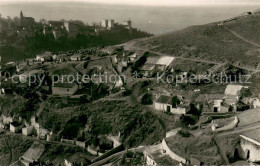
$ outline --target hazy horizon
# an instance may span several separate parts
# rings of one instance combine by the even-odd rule
[[[173,7],[151,6],[147,7],[143,6],[115,5],[99,4],[76,2],[52,2],[51,4],[46,2],[29,2],[25,3],[3,3],[0,7],[0,12],[3,18],[8,16],[12,17],[19,16],[20,11],[22,10],[24,15],[27,16],[34,17],[38,21],[42,18],[49,20],[58,20],[62,19],[69,20],[81,20],[85,23],[91,24],[94,22],[99,22],[103,19],[113,19],[117,22],[121,22],[130,19],[133,21],[133,27],[155,34],[158,34],[181,29],[193,25],[199,25],[218,21],[238,15],[245,12],[254,10],[260,7],[255,5],[248,5],[242,6],[238,5],[214,6],[198,6],[194,7],[188,6],[171,6]]]
[[[180,0],[182,1],[176,0],[159,0],[161,1],[155,0],[105,0],[56,0],[53,2],[60,2],[81,3],[79,2],[88,3],[100,4],[121,5],[127,5],[148,6],[197,6],[207,6],[226,5],[260,5],[260,0]],[[27,3],[25,2],[31,3],[42,2],[46,2],[49,3],[54,1],[52,0],[0,0],[1,3]]]

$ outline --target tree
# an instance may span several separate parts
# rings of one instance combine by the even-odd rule
[[[173,96],[175,97],[172,97],[171,104],[172,102],[172,107],[175,108],[177,108],[177,105],[180,104],[180,101],[177,96]]]
[[[240,100],[237,104],[237,111],[244,111],[250,109],[250,106],[246,104],[241,101]]]
[[[201,114],[201,110],[200,110],[195,106],[196,105],[192,103],[191,102],[190,107],[189,113],[194,115],[199,116]]]
[[[141,103],[145,105],[149,105],[153,104],[152,95],[153,94],[147,93],[141,98]]]

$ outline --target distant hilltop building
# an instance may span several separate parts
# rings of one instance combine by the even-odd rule
[[[26,17],[24,16],[22,10],[20,13],[20,22],[21,26],[32,26],[35,22],[34,18],[30,17]]]
[[[132,23],[130,19],[127,21],[125,21],[121,24],[124,26],[129,29],[133,28],[132,27],[131,23],[132,25]]]
[[[68,33],[68,37],[71,38],[76,38],[76,36],[78,32],[78,28],[73,22],[69,21],[65,21],[64,24],[64,26],[66,30]]]
[[[46,37],[54,38],[56,40],[63,39],[67,38],[74,39],[81,36],[95,36],[114,33],[119,33],[124,32],[124,33],[128,31],[130,35],[134,32],[138,32],[136,28],[132,28],[131,21],[130,19],[121,23],[115,23],[115,19],[105,19],[100,22],[94,23],[91,25],[86,24],[80,20],[71,20],[67,21],[62,19],[63,20],[46,20],[43,18],[38,21],[37,23],[33,17],[25,17],[22,10],[20,13],[20,17],[16,17],[13,19],[9,19],[1,18],[0,14],[0,35],[4,34],[5,38],[1,38],[0,41],[0,47],[4,46],[8,44],[8,41],[5,39],[11,37],[16,34],[18,38],[33,37],[37,35],[43,35]]]
[[[113,19],[105,19],[101,21],[101,27],[108,29],[110,29],[114,28],[114,24],[115,24]]]

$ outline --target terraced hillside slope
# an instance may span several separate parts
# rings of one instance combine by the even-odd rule
[[[244,14],[230,19],[224,20],[217,22],[204,25],[200,25],[192,26],[182,30],[141,40],[136,41],[135,46],[144,49],[150,50],[164,54],[180,57],[194,59],[200,59],[224,63],[231,63],[238,66],[251,68],[255,70],[260,62],[260,13],[256,11],[256,12]]]

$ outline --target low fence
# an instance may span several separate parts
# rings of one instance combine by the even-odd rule
[[[217,125],[213,125],[212,127],[212,131],[217,132],[228,130],[230,130],[236,127],[239,121],[236,115],[234,120],[235,121],[233,121],[227,125],[223,127],[217,128]]]

